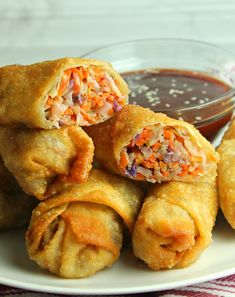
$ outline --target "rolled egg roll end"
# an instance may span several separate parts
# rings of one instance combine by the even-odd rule
[[[182,259],[185,253],[191,249],[195,244],[195,237],[197,236],[198,232],[193,220],[187,212],[182,208],[167,201],[160,199],[156,201],[154,197],[149,197],[147,203],[146,201],[137,220],[134,231],[133,238],[133,249],[136,256],[146,262],[149,267],[154,270],[175,268]]]

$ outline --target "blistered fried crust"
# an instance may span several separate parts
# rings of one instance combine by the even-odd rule
[[[141,190],[134,185],[129,181],[98,170],[93,170],[90,175],[87,183],[80,185],[76,183],[66,182],[58,182],[52,185],[48,192],[49,198],[45,201],[40,203],[33,213],[28,231],[26,235],[26,243],[28,252],[31,259],[37,262],[41,267],[61,276],[69,278],[78,278],[90,276],[99,270],[107,266],[111,266],[118,258],[122,244],[123,228],[122,220],[131,231],[133,229],[134,223],[141,204],[143,194]]]
[[[206,180],[211,177],[212,180],[214,180],[216,173],[218,157],[213,147],[199,132],[195,127],[183,121],[173,119],[161,113],[155,113],[149,109],[134,105],[125,105],[122,110],[109,120],[103,123],[94,126],[86,127],[85,130],[92,139],[95,146],[95,158],[105,167],[115,173],[124,175],[119,163],[121,151],[126,147],[139,131],[145,127],[159,124],[163,127],[173,127],[186,129],[192,143],[194,145],[205,153],[207,159],[206,164],[206,172],[201,176],[186,175],[182,177],[177,177],[173,180],[185,181],[189,182]]]
[[[28,130],[26,129],[0,128],[0,153],[6,166],[16,179],[24,191],[28,194],[36,197],[43,201],[43,195],[49,186],[57,177],[74,180],[80,183],[85,182],[90,171],[93,158],[94,148],[92,140],[88,136],[80,127],[71,126],[60,129],[46,130]]]
[[[218,148],[218,152],[220,156],[220,160],[218,164],[218,184],[219,200],[220,206],[226,219],[232,228],[235,229],[235,119],[233,119],[228,129],[225,134],[219,147]]]
[[[216,186],[215,183],[194,183],[170,182],[159,185],[154,185],[150,191],[144,203],[141,211],[137,219],[133,235],[133,249],[136,256],[146,262],[149,267],[155,270],[186,267],[194,262],[201,254],[211,242],[212,236],[212,231],[215,221],[218,207]]]
[[[109,63],[104,62],[91,59],[71,58],[63,58],[57,60],[41,62],[30,65],[15,65],[5,66],[0,68],[0,125],[25,125],[31,128],[38,128],[51,129],[54,125],[52,121],[48,120],[46,117],[44,108],[47,100],[48,94],[59,80],[63,72],[67,69],[82,66],[87,67],[91,65],[100,66],[108,72],[115,80],[121,92],[127,97],[129,91],[127,85],[121,77],[112,67]]]
[[[36,205],[36,199],[35,199],[24,194],[14,178],[8,171],[4,166],[2,161],[0,158],[0,230],[4,230],[17,228],[22,226],[28,223],[33,209]]]

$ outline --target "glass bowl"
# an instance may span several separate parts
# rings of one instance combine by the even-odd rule
[[[167,100],[166,96],[161,99],[161,104],[154,104],[146,100],[140,91],[137,103],[134,95],[131,91],[130,98],[130,103],[142,105],[150,108],[157,112],[162,112],[174,118],[179,118],[184,120],[193,124],[210,140],[215,136],[216,132],[228,122],[232,116],[234,105],[235,63],[235,56],[229,51],[213,44],[193,40],[177,39],[148,39],[144,40],[139,40],[123,42],[100,48],[88,53],[84,54],[83,57],[109,61],[118,72],[121,73],[128,83],[128,75],[137,73],[141,70],[145,70],[149,73],[163,69],[182,71],[194,74],[204,75],[227,85],[226,91],[217,93],[215,90],[212,97],[193,101],[194,97],[188,94],[188,99],[186,103],[191,102],[187,105],[179,101],[179,97],[174,99],[174,107],[169,104],[163,104],[162,100]],[[128,84],[131,90],[132,90],[131,84]]]

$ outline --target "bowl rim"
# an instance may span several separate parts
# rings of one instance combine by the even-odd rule
[[[153,41],[166,42],[181,42],[190,43],[194,44],[207,46],[212,48],[216,48],[234,57],[235,60],[235,53],[232,51],[219,45],[205,41],[195,39],[185,38],[141,38],[143,39],[138,39],[128,40],[112,43],[102,46],[96,48],[81,55],[82,58],[85,58],[87,56],[100,51],[111,48],[116,46],[134,43],[155,42]]]
[[[195,39],[183,38],[145,38],[141,39],[137,39],[121,41],[121,42],[112,43],[108,45],[102,46],[95,48],[95,49],[83,54],[81,57],[84,58],[107,49],[111,49],[117,46],[124,45],[126,45],[134,43],[157,42],[157,41],[162,42],[171,42],[186,43],[205,46],[211,48],[217,49],[223,52],[231,57],[231,58],[234,57],[234,64],[235,62],[235,53],[232,51],[219,45],[208,42]],[[219,96],[217,96],[213,98],[208,102],[207,102],[197,105],[186,107],[181,107],[176,111],[178,112],[189,111],[198,108],[202,109],[214,104],[215,102],[217,103],[227,98],[231,98],[231,101],[235,94],[235,86],[231,85],[231,89]],[[171,112],[172,110],[173,109],[169,109],[165,110],[161,109],[160,112]]]

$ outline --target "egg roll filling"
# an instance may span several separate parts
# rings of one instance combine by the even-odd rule
[[[61,78],[49,93],[44,108],[47,119],[54,122],[54,127],[60,127],[66,125],[71,125],[88,126],[92,124],[101,122],[111,117],[115,113],[121,110],[126,100],[126,96],[121,93],[117,82],[106,70],[99,66],[92,65],[87,67],[82,66],[68,69],[63,72]]]
[[[206,156],[203,150],[193,144],[187,131],[181,127],[170,127],[157,124],[152,126],[148,126],[144,128],[132,138],[128,145],[122,149],[120,154],[119,165],[122,171],[127,176],[139,180],[145,180],[153,183],[158,182],[169,181],[176,177],[182,177],[188,174],[196,176],[199,176],[204,174],[206,163]]]

